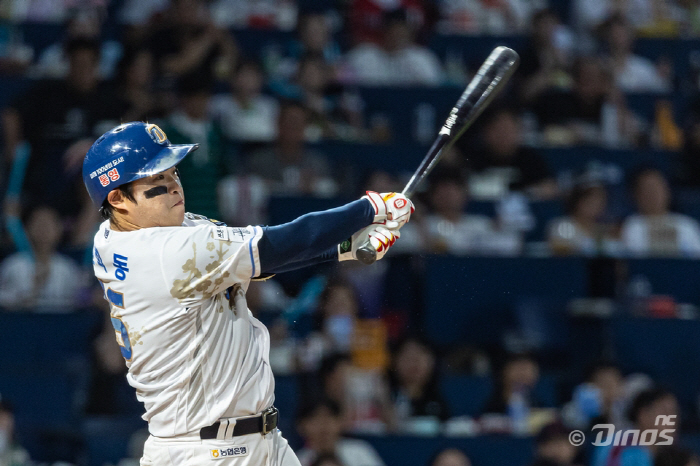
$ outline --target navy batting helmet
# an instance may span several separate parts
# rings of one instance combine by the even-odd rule
[[[177,145],[171,144],[164,133],[157,125],[140,122],[133,122],[120,125],[105,133],[91,146],[84,159],[83,166],[83,180],[92,201],[98,207],[102,205],[109,192],[119,186],[135,180],[153,175],[175,166],[189,153],[199,148],[197,144]]]

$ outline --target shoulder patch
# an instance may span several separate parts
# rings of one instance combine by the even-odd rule
[[[212,232],[212,237],[219,240],[224,241],[231,241],[231,237],[229,229],[225,227],[221,226],[215,228]]]

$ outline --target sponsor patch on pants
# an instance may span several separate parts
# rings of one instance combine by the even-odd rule
[[[230,448],[212,449],[210,450],[210,454],[212,459],[221,459],[231,457],[242,457],[248,455],[248,450],[247,446],[243,445],[242,446],[228,447]]]

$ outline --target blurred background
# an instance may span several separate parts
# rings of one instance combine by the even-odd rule
[[[270,328],[281,428],[306,466],[699,465],[700,441],[700,2],[694,0],[45,0],[0,0],[0,198],[0,466],[38,464],[137,465],[147,432],[108,318],[108,307],[92,274],[91,245],[99,220],[81,181],[82,157],[98,135],[121,122],[140,120],[158,123],[173,143],[199,143],[201,148],[180,164],[188,210],[234,225],[275,224],[359,198],[366,189],[398,192],[416,167],[463,88],[495,45],[510,45],[523,59],[509,87],[443,160],[413,200],[418,210],[385,260],[369,268],[356,264],[316,267],[252,284],[248,293],[250,309]],[[678,415],[672,447],[591,447],[593,425],[604,422],[620,428],[653,429],[658,414]],[[576,448],[567,439],[572,428],[584,431],[587,441]]]

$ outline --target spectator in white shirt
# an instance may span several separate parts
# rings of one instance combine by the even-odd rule
[[[70,312],[79,304],[80,292],[85,282],[85,275],[71,259],[56,252],[64,232],[58,212],[51,208],[42,206],[34,209],[29,213],[25,223],[33,254],[26,252],[18,252],[7,257],[0,266],[0,306],[10,310],[34,310],[40,312]]]
[[[554,219],[548,226],[548,242],[553,253],[563,255],[572,254],[583,255],[610,254],[614,252],[616,243],[613,238],[611,226],[603,222],[607,204],[607,192],[604,186],[599,184],[584,183],[575,186],[569,194],[566,201],[567,216]]]
[[[638,213],[630,216],[624,222],[621,235],[625,248],[630,254],[640,256],[675,256],[700,257],[700,224],[695,220],[685,215],[670,212],[671,194],[667,180],[661,172],[652,168],[643,168],[634,175],[631,186]]]
[[[276,124],[279,111],[279,105],[275,98],[262,94],[264,83],[264,76],[262,68],[259,63],[247,60],[239,64],[231,80],[231,93],[218,95],[213,98],[210,104],[210,113],[215,121],[218,121],[225,136],[233,140],[244,142],[270,142],[274,140],[277,134]]]
[[[441,84],[443,77],[442,68],[438,58],[432,51],[415,43],[415,35],[404,10],[399,9],[385,14],[383,20],[384,37],[381,45],[370,43],[360,44],[348,53],[344,78],[348,81],[364,85],[416,85],[435,86]]]
[[[666,92],[670,90],[669,78],[661,75],[653,62],[646,58],[633,54],[634,32],[622,15],[615,15],[606,21],[603,27],[609,54],[609,59],[616,85],[624,92]]]
[[[343,466],[384,466],[384,463],[372,446],[364,440],[346,438],[342,437],[342,419],[340,409],[336,403],[328,400],[320,400],[306,407],[301,411],[298,421],[298,429],[305,442],[304,447],[296,453],[302,466],[311,466],[320,455],[331,454],[338,458]]]

